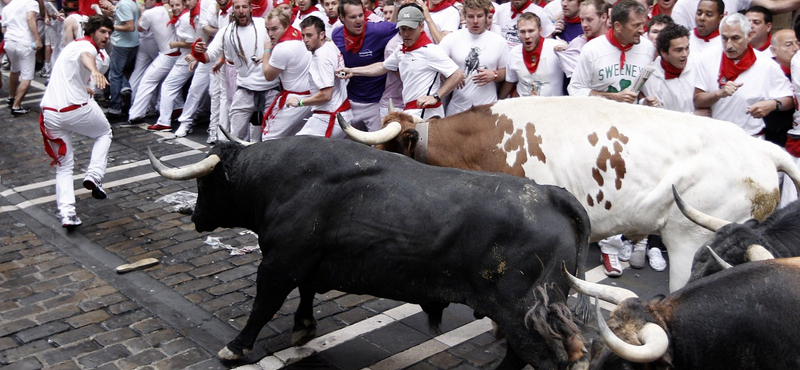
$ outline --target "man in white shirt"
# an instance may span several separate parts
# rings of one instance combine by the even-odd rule
[[[130,76],[131,98],[131,104],[136,98],[138,86],[147,68],[159,54],[158,41],[155,39],[154,32],[150,30],[143,30],[139,25],[141,22],[141,15],[139,18],[140,22],[135,25],[139,31],[139,47],[137,51],[135,65],[134,69]],[[161,6],[160,0],[145,0],[144,5],[145,9],[142,14],[155,6],[157,2]]]
[[[327,17],[323,11],[317,6],[318,0],[295,0],[296,9],[292,23],[292,27],[299,30],[301,21],[310,16],[314,16],[317,17],[321,20],[325,21]]]
[[[520,42],[517,30],[517,17],[526,12],[530,12],[535,14],[541,19],[547,19],[547,15],[544,9],[533,3],[532,0],[512,0],[497,6],[495,15],[492,21],[500,26],[500,35],[506,39],[509,49],[519,44]],[[546,38],[551,36],[555,29],[553,23],[547,22],[542,25],[542,35]]]
[[[306,48],[299,30],[292,27],[286,14],[279,10],[272,10],[267,15],[266,26],[270,39],[265,46],[262,68],[263,73],[267,81],[279,81],[283,89],[279,95],[273,100],[265,115],[262,136],[263,141],[294,135],[303,127],[304,120],[312,114],[310,107],[305,106],[291,107],[285,106],[286,99],[291,96],[304,99],[310,96],[310,87],[308,79],[308,73],[312,55]]]
[[[454,5],[456,0],[428,0],[423,8],[425,19],[425,31],[431,38],[433,42],[439,44],[445,36],[459,29],[460,23],[460,12]]]
[[[104,200],[107,196],[101,184],[106,170],[108,152],[112,139],[111,127],[102,110],[90,94],[90,79],[94,81],[99,88],[104,88],[109,83],[97,68],[95,62],[98,50],[105,47],[115,24],[110,19],[100,15],[95,15],[90,18],[86,25],[86,38],[80,39],[67,45],[53,67],[49,84],[41,101],[40,127],[44,140],[46,153],[51,156],[56,167],[56,201],[63,227],[69,230],[80,225],[81,221],[76,212],[73,179],[74,156],[73,147],[73,133],[87,136],[95,140],[83,186],[92,192],[92,197]]]
[[[669,110],[693,114],[694,110],[693,100],[696,68],[690,57],[689,32],[682,25],[670,24],[662,30],[656,40],[656,48],[659,55],[656,59],[654,72],[644,86],[643,93],[658,100],[658,106]]]
[[[694,98],[695,106],[699,109],[710,108],[712,118],[728,121],[737,125],[753,136],[762,137],[764,128],[763,117],[775,110],[788,110],[794,108],[790,83],[776,63],[761,53],[756,52],[749,44],[751,31],[749,21],[743,14],[735,13],[724,17],[720,29],[723,45],[722,57],[716,53],[706,53],[701,57],[697,75]]]
[[[236,69],[225,61],[222,57],[210,63],[211,73],[209,86],[210,108],[209,126],[207,130],[208,135],[206,140],[207,144],[215,144],[219,139],[218,127],[222,127],[230,133],[229,114],[229,102],[228,95],[232,98],[235,91]],[[201,21],[208,20],[203,27],[203,32],[209,37],[215,37],[219,30],[225,29],[230,22],[230,17],[233,12],[232,5],[232,0],[215,0],[216,6],[212,8],[204,7],[201,13]],[[233,81],[232,85],[228,83],[227,79]]]
[[[721,14],[726,15],[744,11],[752,6],[762,6],[768,9],[774,14],[780,14],[793,11],[800,8],[800,0],[724,0],[724,10]],[[679,0],[675,5],[671,15],[675,23],[682,25],[690,30],[696,28],[695,15],[700,0]]]
[[[424,31],[424,17],[422,8],[415,4],[406,4],[399,9],[397,27],[404,42],[385,61],[372,64],[364,67],[346,68],[339,70],[345,73],[343,78],[349,78],[355,76],[376,76],[385,74],[391,71],[398,71],[403,85],[404,110],[407,114],[414,115],[423,119],[445,116],[441,99],[454,90],[464,77],[457,65],[446,55],[439,45],[433,44]],[[446,78],[445,83],[440,82],[440,74]]]
[[[560,67],[559,61],[554,49],[560,42],[553,39],[547,39],[541,36],[541,21],[534,13],[525,13],[518,18],[518,31],[522,44],[518,45],[511,49],[506,70],[506,77],[500,93],[500,97],[505,97],[516,87],[516,96],[563,96],[563,88],[564,74]]]
[[[572,76],[582,49],[588,41],[605,34],[608,28],[608,21],[610,5],[603,0],[583,0],[581,4],[579,13],[583,30],[583,35],[579,36],[572,40],[566,48],[557,46],[555,50],[559,60],[561,69],[565,74],[567,78],[565,82],[568,85]]]
[[[334,29],[343,26],[342,22],[339,18],[338,8],[339,8],[339,0],[323,0],[323,6],[327,19],[324,23],[326,27],[326,35],[330,39]]]
[[[455,31],[443,39],[440,46],[462,71],[466,79],[452,94],[446,112],[447,116],[462,112],[473,106],[493,103],[497,101],[497,84],[506,77],[506,66],[508,62],[508,50],[502,37],[487,30],[486,16],[491,6],[490,0],[465,0],[463,10],[466,20],[466,28]]]
[[[20,106],[34,77],[35,61],[35,52],[43,47],[36,21],[39,14],[39,4],[34,0],[14,0],[6,5],[2,10],[2,23],[5,45],[4,49],[10,63],[9,86],[9,96],[6,101],[11,108],[11,112],[14,116],[28,113],[30,109]]]
[[[751,23],[751,26],[753,34],[751,44],[755,49],[761,52],[771,53],[769,48],[772,36],[772,13],[767,9],[761,6],[751,6],[745,13],[745,15]],[[770,53],[769,57],[773,57]]]
[[[707,50],[712,49],[719,51],[721,48],[721,40],[719,36],[719,26],[724,14],[722,13],[724,5],[723,0],[703,0],[699,2],[695,18],[697,26],[693,29],[690,35],[690,49],[698,56]]]
[[[326,40],[325,27],[324,23],[316,17],[310,17],[301,21],[301,31],[304,43],[313,56],[309,69],[309,81],[311,96],[302,99],[296,96],[289,96],[286,101],[286,107],[299,107],[304,106],[313,107],[313,113],[297,135],[308,135],[338,138],[345,138],[344,133],[336,122],[337,114],[341,114],[348,121],[352,119],[352,115],[346,89],[347,81],[335,78],[335,71],[344,67],[344,62],[340,51],[332,42]]]

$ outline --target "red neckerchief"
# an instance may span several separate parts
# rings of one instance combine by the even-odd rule
[[[581,19],[579,15],[579,14],[574,17],[570,18],[565,16],[564,19],[565,22],[571,24],[577,24],[581,23]]]
[[[620,61],[619,65],[621,70],[624,66],[625,58],[625,52],[631,49],[634,45],[633,43],[626,45],[622,45],[616,38],[613,33],[613,29],[608,29],[605,35],[608,41],[615,47],[621,51]]]
[[[422,31],[418,40],[413,44],[409,47],[407,49],[404,43],[402,45],[402,51],[403,53],[407,53],[415,50],[425,46],[432,43],[432,42],[424,31]]]
[[[369,9],[364,8],[364,17],[365,21],[367,19],[374,14],[374,12],[369,10]]]
[[[717,29],[712,32],[707,36],[701,36],[698,32],[696,27],[693,31],[696,37],[705,41],[706,42],[708,42],[715,37],[719,36],[719,29]]]
[[[683,70],[683,68],[678,68],[674,66],[669,63],[665,62],[663,58],[662,58],[660,62],[661,66],[664,70],[665,74],[665,79],[668,80],[680,77],[681,74]]]
[[[178,16],[174,16],[167,22],[167,26],[172,25],[174,25],[182,15],[188,12],[188,9],[184,8],[184,9]]]
[[[329,25],[333,25],[334,24],[338,21],[338,17],[329,17],[328,21]]]
[[[766,50],[771,44],[771,37],[772,37],[771,33],[769,33],[767,39],[765,43],[762,47],[757,48],[757,50],[762,51]]]
[[[189,18],[191,26],[195,29],[195,18],[199,16],[201,11],[201,2],[202,1],[198,0],[194,8],[191,10]]]
[[[532,2],[531,0],[527,0],[527,1],[522,7],[518,9],[513,6],[513,4],[512,3],[510,7],[512,11],[511,19],[515,19],[517,17],[516,16],[520,15],[530,6]]]
[[[164,4],[162,2],[158,2],[154,4],[152,8],[154,8],[159,6],[163,6]]]
[[[653,17],[654,17],[657,15],[661,14],[661,11],[657,3],[652,9],[650,16]]]
[[[263,17],[264,14],[267,10],[267,0],[252,0],[251,3],[251,13],[253,17]]]
[[[228,14],[228,10],[230,9],[232,5],[232,1],[228,1],[226,5],[220,8],[220,11],[222,16],[226,16]]]
[[[455,1],[456,0],[442,0],[441,2],[431,7],[431,3],[429,0],[427,6],[428,4],[429,11],[430,13],[434,13],[442,10],[454,5]]]
[[[791,73],[791,71],[790,67],[784,66],[780,64],[779,65],[784,74],[788,77],[790,77]]]
[[[720,68],[718,80],[720,87],[724,86],[729,81],[735,81],[738,76],[752,66],[757,60],[754,49],[748,45],[748,48],[737,64],[724,53],[723,52]]]
[[[367,25],[370,23],[365,21],[363,29],[360,35],[353,35],[349,33],[347,27],[344,28],[344,38],[346,51],[353,53],[357,53],[361,49],[366,31]]]
[[[296,29],[291,26],[289,26],[286,30],[284,34],[278,40],[276,44],[276,45],[284,41],[295,40],[302,40],[302,34]]]
[[[96,50],[98,54],[101,58],[101,60],[104,60],[104,56],[100,51],[100,50],[95,43],[92,38],[89,35],[85,36],[74,41],[88,41]]]
[[[536,72],[538,66],[541,59],[541,53],[543,49],[544,37],[540,37],[539,42],[537,46],[533,51],[529,52],[526,51],[523,44],[522,50],[524,63],[527,68],[528,72],[532,74]]]
[[[543,8],[549,3],[545,0],[540,0],[535,4],[538,6]]]
[[[303,15],[307,15],[317,10],[316,6],[312,5],[311,5],[304,11],[298,8],[298,16]]]

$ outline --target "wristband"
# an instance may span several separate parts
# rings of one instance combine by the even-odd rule
[[[264,54],[269,53],[271,53],[272,49],[265,49],[264,52]]]
[[[303,103],[303,99],[300,99],[299,102],[299,107],[303,107],[304,106]]]
[[[494,79],[492,80],[496,81],[498,77],[498,73],[496,70],[492,72],[494,72]]]

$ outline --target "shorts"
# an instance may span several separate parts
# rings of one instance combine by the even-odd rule
[[[33,80],[35,69],[35,50],[31,48],[29,44],[23,44],[15,42],[6,39],[5,47],[5,51],[8,57],[10,65],[10,72],[15,73],[20,73],[20,80]]]

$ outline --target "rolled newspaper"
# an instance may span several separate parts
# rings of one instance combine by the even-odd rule
[[[637,94],[641,91],[648,78],[651,76],[654,71],[655,67],[655,62],[651,62],[651,63],[641,70],[639,74],[631,86],[631,91]]]

